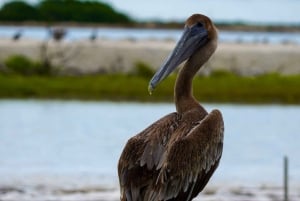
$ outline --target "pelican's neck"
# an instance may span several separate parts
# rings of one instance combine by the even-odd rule
[[[214,52],[217,46],[217,42],[216,40],[212,40],[207,42],[207,43],[204,47],[200,49],[194,54],[190,57],[182,68],[179,74],[178,73],[177,79],[175,85],[175,93],[174,91],[175,97],[175,102],[176,108],[178,113],[183,113],[193,108],[199,108],[200,105],[193,95],[193,91],[192,82],[194,77],[197,72],[208,60]]]
[[[175,103],[177,111],[177,112],[182,113],[186,111],[190,108],[192,107],[196,107],[196,105],[199,105],[193,95],[192,81],[194,76],[201,66],[191,65],[191,63],[189,59],[182,68],[179,73],[176,80],[175,87],[175,93],[174,91],[175,97]]]

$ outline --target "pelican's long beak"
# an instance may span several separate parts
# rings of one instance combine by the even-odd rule
[[[148,89],[150,94],[152,93],[152,92],[158,84],[172,72],[184,61],[190,57],[194,52],[206,42],[208,37],[208,33],[204,26],[200,23],[190,27],[186,26],[183,33],[183,34],[177,43],[174,49],[170,54],[164,63],[160,68],[154,75],[149,83]]]

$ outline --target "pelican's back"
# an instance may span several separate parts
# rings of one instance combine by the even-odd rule
[[[222,154],[223,138],[223,131],[224,127],[221,113],[215,110],[208,114],[199,111],[199,109],[194,109],[184,114],[172,113],[164,117],[153,124],[140,133],[130,139],[127,143],[120,158],[118,168],[121,196],[121,201],[143,201],[172,200],[177,201],[186,200],[190,200],[196,196],[205,186],[218,165]]]

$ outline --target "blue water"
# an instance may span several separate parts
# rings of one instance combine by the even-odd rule
[[[171,39],[176,40],[180,37],[182,33],[182,29],[175,30],[169,29],[144,29],[116,28],[103,28],[81,27],[66,27],[67,34],[65,39],[69,41],[84,40],[88,40],[92,33],[96,33],[97,38],[103,38],[115,40],[126,39],[140,40],[147,39],[155,39],[160,40]],[[300,33],[280,32],[254,32],[232,31],[219,31],[219,38],[221,42],[233,42],[256,43],[269,43],[273,44],[286,43],[291,43],[300,44]],[[15,26],[0,26],[0,38],[11,38],[16,33],[20,31],[22,32],[21,40],[26,38],[33,39],[44,40],[49,38],[49,30],[45,27],[31,27],[23,26],[25,27]]]
[[[62,184],[77,185],[91,183],[117,186],[117,162],[120,154],[128,138],[139,132],[151,123],[166,114],[174,111],[173,104],[132,103],[61,101],[21,100],[0,100],[0,184],[16,184],[33,185],[37,183],[50,184],[54,182]],[[300,159],[299,155],[300,139],[300,106],[264,105],[247,105],[203,104],[208,110],[219,108],[223,114],[225,122],[225,132],[224,151],[221,163],[212,180],[215,185],[225,182],[253,185],[268,184],[281,185],[283,172],[282,168],[283,156],[288,155],[290,162],[290,181],[294,184],[300,184]]]

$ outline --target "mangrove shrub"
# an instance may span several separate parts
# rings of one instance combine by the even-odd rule
[[[108,4],[97,1],[62,0],[41,0],[38,4],[32,5],[20,0],[6,2],[0,10],[0,21],[26,21],[31,20],[31,21],[54,22],[87,22],[110,23],[128,23],[133,21],[128,16],[122,13],[116,11]]]

